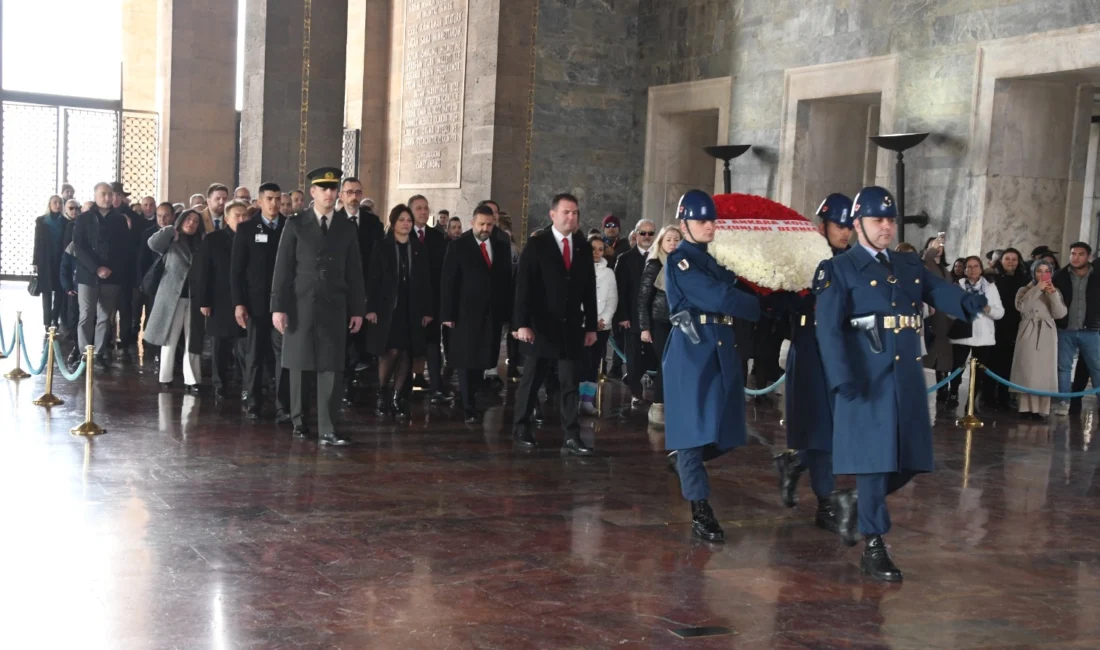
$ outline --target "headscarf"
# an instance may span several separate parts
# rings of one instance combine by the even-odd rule
[[[677,227],[672,225],[666,225],[659,231],[655,244],[657,259],[662,267],[654,282],[654,287],[658,290],[665,291],[665,276],[664,267],[667,263],[667,258],[668,254],[664,251],[663,243],[664,239],[668,232],[673,231],[678,231]]]

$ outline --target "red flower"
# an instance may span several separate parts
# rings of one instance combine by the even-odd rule
[[[781,221],[789,221],[794,220],[809,221],[800,214],[784,205],[761,196],[737,193],[714,195],[713,199],[716,206],[718,219],[763,219]]]

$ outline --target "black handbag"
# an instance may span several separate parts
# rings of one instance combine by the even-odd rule
[[[38,277],[34,276],[29,280],[28,285],[28,291],[31,296],[40,296],[41,292],[39,286]]]
[[[952,340],[958,340],[970,338],[973,336],[973,327],[971,322],[960,319],[956,319],[952,323],[948,333],[948,338]]]
[[[165,255],[161,255],[148,270],[143,277],[141,282],[140,289],[141,293],[150,298],[154,298],[158,289],[165,270]]]

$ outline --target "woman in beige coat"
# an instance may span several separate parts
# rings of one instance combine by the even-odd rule
[[[1018,291],[1014,302],[1021,315],[1011,373],[1011,381],[1025,387],[1049,392],[1058,391],[1057,366],[1058,336],[1054,320],[1066,317],[1067,311],[1062,295],[1051,283],[1053,268],[1047,261],[1038,261],[1032,269],[1032,282]],[[1019,411],[1025,418],[1039,420],[1050,413],[1051,398],[1020,393]]]

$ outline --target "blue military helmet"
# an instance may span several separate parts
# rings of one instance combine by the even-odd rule
[[[870,217],[875,218],[895,218],[899,217],[895,199],[888,190],[879,186],[870,186],[862,189],[855,198],[852,210],[854,218]]]
[[[677,218],[683,220],[716,221],[716,206],[710,194],[701,190],[690,190],[681,197],[678,205]]]
[[[817,210],[816,216],[824,220],[832,222],[839,226],[850,229],[854,228],[854,218],[852,214],[852,208],[853,202],[849,197],[841,193],[832,193],[826,197]]]

